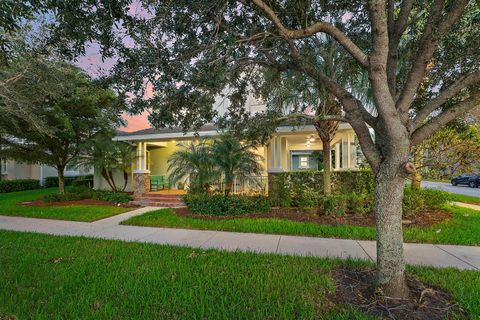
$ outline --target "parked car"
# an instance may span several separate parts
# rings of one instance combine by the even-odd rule
[[[451,179],[451,183],[453,186],[460,185],[467,185],[473,188],[476,188],[480,186],[480,175],[476,173],[472,173],[474,174],[463,174],[459,176],[455,177]]]

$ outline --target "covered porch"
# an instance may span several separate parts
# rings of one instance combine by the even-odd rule
[[[184,145],[191,143],[197,143],[202,139],[212,138],[219,133],[215,130],[195,132],[185,132],[129,135],[117,137],[117,140],[127,141],[135,145],[135,159],[133,166],[130,190],[137,196],[150,192],[181,194],[188,188],[188,183],[177,182],[173,183],[169,180],[168,163],[170,156]],[[280,127],[267,145],[259,147],[254,151],[262,157],[261,165],[264,169],[260,176],[254,178],[257,182],[235,180],[233,193],[245,193],[253,190],[260,193],[265,192],[268,185],[268,175],[272,173],[307,170],[321,170],[323,167],[321,154],[322,144],[313,126],[307,126],[300,128]],[[333,170],[355,170],[358,166],[358,152],[354,132],[348,124],[341,124],[331,144],[331,166]],[[166,183],[151,189],[150,184],[151,177],[161,177]],[[222,190],[221,182],[213,188]]]

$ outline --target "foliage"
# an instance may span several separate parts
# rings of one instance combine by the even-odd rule
[[[275,207],[291,207],[292,199],[290,191],[290,180],[288,179],[288,175],[282,174],[273,174],[269,176],[269,186],[268,197],[271,205]]]
[[[296,203],[295,197],[297,192],[302,189],[307,188],[314,190],[318,190],[319,194],[323,195],[323,173],[320,171],[298,171],[294,172],[285,172],[270,175],[271,183],[270,181],[269,197],[273,205],[288,207],[292,202]],[[340,171],[332,172],[332,189],[335,194],[349,194],[354,193],[359,194],[373,194],[373,176],[371,171],[367,170],[362,170],[358,171]]]
[[[403,210],[403,214],[414,213],[419,213],[424,211],[428,209],[437,209],[441,207],[446,204],[449,200],[449,194],[444,191],[433,189],[421,188],[423,189],[415,189],[409,186],[407,186],[404,191]]]
[[[44,196],[44,201],[49,202],[75,201],[86,199],[93,199],[106,201],[117,204],[127,203],[133,199],[127,193],[119,192],[115,192],[103,190],[96,190],[85,187],[71,187],[73,188],[68,188],[66,193],[62,194],[49,194]]]
[[[21,191],[28,190],[36,189],[40,188],[39,180],[29,179],[19,179],[17,180],[1,180],[0,183],[0,193],[5,193]]]
[[[133,162],[133,151],[131,145],[127,143],[119,141],[112,141],[113,135],[109,134],[102,134],[89,141],[86,142],[85,147],[81,154],[74,159],[74,163],[79,166],[87,168],[95,168],[105,180],[114,192],[123,191],[126,189]],[[117,170],[123,174],[123,186],[118,186],[115,180],[114,173]]]
[[[103,190],[96,190],[93,194],[93,199],[101,200],[110,202],[114,204],[122,204],[130,202],[132,200],[131,196],[127,193],[123,192],[114,192]]]
[[[368,193],[373,193],[374,183],[373,174],[371,170],[362,170],[358,171],[337,171],[332,174],[332,188],[335,193],[341,193],[346,194],[355,193],[359,194]]]
[[[271,210],[267,198],[260,196],[233,195],[227,196],[215,194],[201,193],[189,193],[183,197],[183,200],[192,213],[210,215],[238,215],[250,213],[267,212]]]
[[[347,209],[347,199],[348,199],[346,195],[338,194],[334,194],[329,196],[325,196],[323,199],[323,210],[326,215],[332,215],[341,216],[345,214]]]
[[[226,195],[229,195],[233,187],[234,179],[237,178],[243,181],[257,184],[258,180],[254,178],[261,173],[262,168],[259,162],[262,158],[254,152],[255,146],[249,143],[243,143],[238,139],[229,133],[222,133],[211,141],[206,140],[199,143],[178,144],[182,148],[175,152],[168,160],[170,176],[171,181],[174,183],[178,181],[184,182],[189,181],[191,191],[195,192],[199,191],[203,192],[210,191],[210,187],[219,181],[223,181],[223,186],[221,187]]]
[[[121,123],[119,112],[122,107],[115,93],[99,83],[93,80],[85,73],[75,66],[51,59],[38,61],[33,67],[42,66],[41,73],[48,73],[52,78],[51,86],[62,86],[62,95],[58,97],[42,96],[31,102],[31,118],[42,120],[53,133],[48,134],[30,125],[20,113],[7,117],[0,117],[0,125],[2,132],[0,136],[0,156],[26,162],[38,162],[55,167],[58,173],[60,193],[64,193],[64,170],[67,165],[84,150],[87,141],[100,134],[110,131],[117,125]],[[21,77],[14,82],[9,90],[14,92],[24,87],[32,91],[36,89],[29,84],[30,79]],[[12,68],[22,68],[21,64],[17,65],[12,61]]]
[[[294,197],[294,204],[300,208],[309,212],[314,212],[318,207],[322,198],[319,192],[312,188],[306,186],[298,190],[295,190]]]
[[[254,152],[255,145],[248,143],[243,143],[237,138],[230,133],[226,132],[221,134],[213,140],[210,153],[212,162],[214,167],[214,172],[217,172],[224,179],[224,189],[225,195],[229,195],[233,187],[234,179],[237,178],[246,182],[259,183],[255,176],[261,175],[262,167],[259,162],[263,160],[262,157]]]
[[[480,126],[477,124],[458,124],[448,126],[438,131],[414,150],[418,155],[419,158],[417,166],[427,177],[436,179],[445,178],[449,179],[454,175],[461,173],[480,171]]]
[[[84,183],[81,181],[89,181],[93,179],[93,175],[83,175],[79,176],[69,176],[65,177],[65,186],[69,186],[76,185],[76,181],[80,181],[79,184],[80,184]],[[58,187],[58,177],[50,176],[52,177],[46,177],[45,179],[45,183],[44,187],[49,188],[54,187]]]
[[[180,181],[184,183],[188,181],[189,182],[190,190],[194,192],[204,192],[208,191],[212,182],[216,179],[217,175],[215,174],[214,167],[212,162],[211,149],[206,141],[202,141],[198,143],[192,142],[184,144],[179,144],[180,149],[173,153],[168,160],[169,178],[172,184]]]
[[[347,209],[349,212],[363,214],[372,214],[374,210],[374,198],[373,193],[357,193],[353,192],[347,195]]]

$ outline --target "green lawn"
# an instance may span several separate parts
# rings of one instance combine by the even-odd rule
[[[58,192],[58,188],[51,188],[47,189],[42,189],[8,193],[0,193],[0,215],[42,218],[65,220],[82,221],[90,222],[125,212],[130,209],[114,206],[88,205],[82,205],[55,207],[48,207],[28,206],[18,205],[18,203],[28,201],[40,199],[46,194]]]
[[[451,200],[452,201],[463,202],[465,203],[480,204],[480,197],[471,196],[458,194],[450,194],[449,196]]]
[[[359,311],[346,306],[327,311],[323,303],[325,294],[334,290],[330,274],[332,267],[341,264],[348,264],[360,267],[371,267],[372,264],[313,258],[196,249],[73,237],[59,237],[37,234],[0,231],[0,317],[15,316],[20,319],[219,319],[370,319]],[[475,318],[480,317],[480,272],[415,267],[408,270],[421,278],[446,288],[454,297],[457,302]]]
[[[156,211],[152,211],[139,216],[132,217],[121,224],[132,225],[212,230],[291,235],[360,239],[375,240],[375,228],[346,225],[320,225],[312,223],[269,218],[256,219],[248,218],[237,218],[218,220],[207,220],[178,216],[170,209],[161,209]],[[448,206],[444,207],[453,213],[453,217],[450,221],[426,228],[410,227],[404,227],[405,242],[417,242],[470,245],[480,245],[480,211]]]

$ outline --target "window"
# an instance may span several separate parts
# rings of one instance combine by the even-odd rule
[[[2,174],[6,174],[7,172],[7,163],[5,159],[1,159],[0,161],[1,167],[0,173]]]
[[[308,169],[309,167],[309,157],[307,156],[300,156],[299,159],[299,168],[302,169]]]

